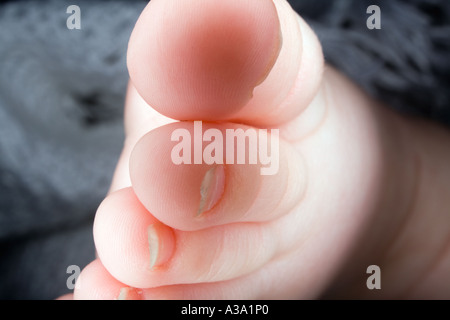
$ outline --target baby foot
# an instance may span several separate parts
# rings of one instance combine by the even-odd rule
[[[94,227],[94,236],[99,258],[83,269],[75,299],[262,299],[337,297],[407,298],[449,296],[449,279],[445,272],[450,266],[448,191],[449,185],[450,136],[447,131],[432,124],[400,116],[371,100],[341,74],[324,64],[320,44],[309,26],[293,11],[285,0],[218,1],[196,0],[152,0],[137,22],[129,43],[128,66],[131,79],[125,109],[126,141],[109,194],[98,209]],[[368,265],[378,265],[382,272],[382,290],[369,290],[366,285]],[[226,144],[227,132],[238,134],[247,133],[249,143]],[[242,165],[228,155],[248,150]]]

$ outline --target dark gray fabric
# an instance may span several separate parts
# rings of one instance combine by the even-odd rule
[[[440,0],[312,0],[308,1],[293,0],[292,5],[313,26],[321,41],[327,61],[334,65],[363,87],[372,96],[380,99],[398,110],[432,119],[450,126],[450,58],[450,1]],[[370,5],[378,5],[381,10],[381,30],[369,30],[366,26],[366,20],[370,15],[365,12]]]
[[[74,2],[56,0],[8,2],[0,7],[0,298],[16,299],[20,298],[49,299],[66,292],[67,267],[74,264],[83,267],[95,258],[92,236],[92,222],[96,209],[107,191],[123,142],[122,110],[128,77],[125,62],[128,38],[137,18],[146,2],[116,1],[112,2],[90,1],[76,1],[82,12],[82,30],[68,30],[66,26],[66,8]]]
[[[147,1],[4,1],[0,2],[0,299],[51,299],[69,291],[66,286],[68,265],[78,265],[82,268],[94,258],[92,223],[95,211],[106,192],[123,142],[122,113],[126,85],[128,78],[125,61],[128,38],[136,20]],[[450,124],[449,56],[450,2],[446,0],[384,1],[338,0],[291,0],[291,4],[313,26],[322,42],[326,59],[347,74],[372,95],[399,109]],[[366,8],[371,4],[379,4],[382,12],[382,30],[366,29]],[[67,30],[66,25],[66,8],[73,3],[81,8],[81,30]]]

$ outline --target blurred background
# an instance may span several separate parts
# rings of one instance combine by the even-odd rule
[[[128,74],[126,68],[126,51],[129,36],[140,13],[148,1],[136,0],[108,1],[43,0],[39,1],[0,1],[0,299],[53,299],[70,291],[66,286],[68,265],[76,265],[82,268],[94,259],[95,251],[92,234],[92,224],[96,209],[106,194],[124,140],[122,114]],[[372,96],[400,111],[450,126],[450,0],[388,0],[384,1],[346,0],[290,0],[291,5],[310,23],[322,42],[326,61],[344,72]],[[368,5],[378,5],[381,10],[381,29],[369,30],[365,24],[369,16],[366,12]],[[69,5],[78,5],[81,11],[81,30],[69,30],[66,26]]]

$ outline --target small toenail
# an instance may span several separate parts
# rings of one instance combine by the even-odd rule
[[[160,241],[157,230],[156,229],[154,224],[149,226],[147,231],[148,235],[148,239],[150,255],[150,269],[154,268],[158,259],[160,245]]]
[[[225,170],[223,165],[216,165],[207,171],[203,179],[201,184],[200,191],[201,198],[199,207],[195,217],[201,216],[205,212],[211,210],[219,201],[222,196],[224,190],[225,180]]]
[[[121,288],[119,294],[117,298],[117,300],[141,300],[142,291],[139,289],[134,288],[130,287],[123,287],[125,288]]]

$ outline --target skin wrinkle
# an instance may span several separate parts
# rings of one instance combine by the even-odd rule
[[[295,95],[299,89],[300,85],[304,79],[303,76],[303,72],[301,72],[302,68],[304,64],[304,54],[305,42],[304,33],[302,30],[300,17],[296,17],[296,25],[298,29],[301,36],[301,43],[300,50],[298,59],[300,62],[296,71],[297,73],[295,80],[287,94],[279,104],[278,109],[274,112],[278,113],[282,113],[287,103],[289,103]],[[281,34],[281,27],[280,32]]]
[[[254,204],[257,200],[262,188],[262,183],[259,183],[258,190],[255,194],[253,201],[250,205],[247,206],[247,208],[246,212],[242,214],[240,221],[246,221],[246,220],[248,216],[251,212],[251,208],[252,209]]]
[[[271,59],[269,60],[266,72],[262,75],[260,80],[257,81],[251,90],[250,97],[250,98],[253,97],[253,92],[255,88],[265,81],[273,69],[274,66],[280,54],[282,46],[283,46],[283,37],[281,27],[281,23],[279,20],[279,16],[277,13],[277,17],[279,24],[279,39],[278,46],[273,47],[273,51]],[[273,10],[277,11],[275,4],[273,4],[275,8]]]
[[[304,176],[303,175],[304,182],[302,187],[303,189],[301,193],[301,196],[298,196],[296,201],[292,205],[289,209],[285,209],[287,210],[279,215],[282,216],[288,215],[297,209],[303,201],[306,195],[308,187],[308,183],[307,172],[308,172],[306,162],[303,156],[298,151],[294,150],[292,151],[298,154],[302,161],[302,165],[304,168],[303,172]],[[281,197],[281,198],[278,202],[274,210],[277,210],[281,205],[284,200],[284,197]],[[289,187],[289,183],[285,183],[285,188],[283,194],[286,195]],[[289,166],[287,170],[287,176],[290,176],[291,168],[293,167]]]
[[[243,215],[241,220],[244,221],[245,221],[249,213],[249,212],[253,207],[253,205],[257,200],[261,191],[262,186],[262,182],[261,184],[257,194],[252,204],[247,210],[247,212]],[[274,211],[278,211],[277,210],[284,199],[284,197],[281,197],[278,201],[276,206],[274,207]],[[288,184],[286,183],[285,185],[283,194],[286,194],[286,189],[287,191]],[[288,175],[289,173],[289,168],[288,170]]]
[[[280,108],[280,109],[284,109],[285,104],[295,95],[300,85],[302,78],[303,74],[300,71],[303,63],[299,63],[297,71],[297,75],[296,78],[287,94],[279,104]],[[270,74],[276,62],[276,59],[272,65],[272,69],[265,75],[264,81]],[[299,58],[301,62],[303,54],[303,46],[302,44],[301,49],[302,51]],[[250,120],[252,121],[244,121],[247,123],[252,126],[251,122],[257,120],[257,118],[253,119]],[[282,42],[281,43],[281,44],[277,53],[277,59],[279,55],[280,55]],[[280,27],[280,36],[281,42],[282,40],[282,31]],[[263,81],[252,89],[255,90],[257,86],[261,84]],[[300,24],[299,22],[298,24],[298,28],[301,29]],[[264,115],[263,118],[264,118],[268,115]],[[302,42],[304,42],[304,40],[302,37]],[[265,127],[264,125],[261,127]]]
[[[305,243],[307,243],[313,233],[312,232],[307,234],[302,234],[301,237],[304,238],[302,242],[294,241],[288,241],[289,244],[286,244],[286,241],[282,241],[278,234],[279,232],[279,228],[277,228],[277,221],[272,221],[274,222],[269,224],[267,229],[270,233],[271,238],[275,240],[276,244],[275,246],[275,250],[271,258],[266,262],[269,263],[281,259],[286,256],[297,250],[301,250]],[[265,222],[260,222],[261,226]],[[263,265],[257,269],[265,267]],[[280,242],[284,242],[283,244]]]
[[[297,75],[295,80],[293,83],[291,88],[285,98],[280,103],[281,108],[282,110],[286,102],[290,100],[295,93],[297,88],[299,87],[300,80],[302,79],[303,73],[299,71],[302,69],[302,63],[304,63],[303,57],[303,53],[305,46],[305,40],[303,36],[301,38],[302,44],[300,48],[299,58],[298,58],[300,62],[297,69]],[[297,17],[296,21],[297,23],[297,27],[300,31],[299,32],[300,35],[304,35],[303,34],[301,26],[300,17]],[[280,29],[280,35],[282,41],[281,32],[281,27]],[[280,46],[280,50],[281,52],[281,48]]]
[[[282,256],[292,250],[291,248],[280,250],[280,248],[283,248],[279,241],[276,241],[279,237],[276,236],[271,227],[267,228],[267,224],[264,222],[242,222],[238,224],[253,225],[258,232],[260,240],[264,238],[275,241],[261,240],[261,243],[274,243],[276,244],[270,247],[271,254],[266,256],[263,263],[258,263],[258,267],[253,267],[249,270],[241,274],[240,276],[246,276],[259,270],[265,266],[268,263],[275,260],[280,256]],[[227,270],[223,270],[223,268],[211,264],[206,272],[198,276],[197,281],[200,280],[207,283],[216,282],[214,279],[219,274],[223,275],[227,273]],[[227,239],[227,236],[223,236],[220,245],[214,253],[214,257],[211,261],[219,260],[222,252],[221,247],[223,247],[224,243]],[[234,281],[235,277],[227,276],[225,280],[221,280],[220,282]],[[251,259],[246,262],[243,262],[243,266],[246,270],[248,263],[252,264]],[[226,230],[222,228],[218,227],[222,233],[226,234]],[[264,249],[267,253],[267,248]]]
[[[261,184],[256,197],[255,196],[255,200],[252,204],[252,206],[249,207],[247,211],[242,218],[243,221],[246,217],[249,210],[253,208],[253,205],[255,202],[258,198],[259,193],[261,190],[262,182]],[[274,208],[274,211],[278,211],[277,210],[280,206],[280,205],[283,201],[284,200],[284,196],[280,198]],[[283,195],[286,195],[286,191],[288,187],[288,186],[287,182],[284,186]],[[288,170],[287,174],[289,177],[289,167]]]
[[[269,221],[251,222],[245,222],[248,223],[255,223],[260,225],[261,227],[266,223],[268,227],[267,229],[270,233],[271,238],[276,241],[276,249],[272,257],[267,261],[270,262],[276,260],[293,251],[301,247],[306,242],[310,235],[306,236],[303,233],[304,240],[300,244],[295,241],[288,241],[292,245],[287,245],[277,234],[278,230],[277,229],[279,221],[278,219]],[[307,170],[306,168],[303,173],[306,175],[303,177],[305,180],[303,187],[302,195],[298,199],[286,213],[281,214],[281,217],[285,217],[293,215],[296,213],[301,213],[301,210],[298,209],[301,205],[306,196],[309,186],[307,176]],[[303,161],[303,166],[307,168],[305,160],[301,154],[299,155]],[[280,200],[274,210],[276,210],[281,204],[283,200]],[[285,191],[290,186],[286,183]],[[299,153],[295,149],[293,152]],[[288,168],[288,175],[290,170]]]
[[[319,90],[319,94],[322,94],[323,98],[323,112],[320,120],[319,120],[317,125],[308,133],[295,142],[301,142],[313,135],[321,129],[324,125],[329,115],[330,97],[331,94],[329,88],[329,84],[327,79],[323,79],[321,87]]]
[[[293,135],[282,135],[289,143],[296,144],[302,142],[315,134],[322,128],[326,121],[329,115],[329,109],[330,91],[328,88],[329,84],[327,79],[324,77],[321,83],[321,86],[317,94],[322,95],[323,99],[323,109],[322,114],[319,120],[312,128],[312,129],[305,134],[295,138],[289,138],[287,137]],[[295,119],[285,125],[290,126],[298,119]],[[307,108],[305,108],[304,112],[310,107],[310,105],[314,103],[314,99]],[[297,116],[302,118],[303,113]]]
[[[317,59],[310,56],[310,52],[317,50],[321,52],[321,45],[318,41],[315,34],[308,34],[307,27],[305,29],[305,23],[300,16],[296,16],[296,26],[301,37],[301,43],[299,55],[297,58],[300,62],[296,71],[297,73],[292,85],[286,96],[278,104],[278,108],[274,110],[274,112],[268,114],[268,116],[275,116],[277,117],[284,113],[291,108],[294,103],[298,105],[298,101],[301,101],[300,105],[308,107],[314,99],[315,95],[309,96],[309,103],[301,99],[305,99],[298,96],[298,92],[305,92],[303,87],[308,87],[308,82],[313,82],[317,81],[322,84],[324,72],[326,67],[324,63],[324,58],[322,52],[317,68],[314,73],[304,71],[309,69],[308,64],[311,59]],[[307,46],[317,41],[318,49],[309,49],[309,51],[304,51]],[[304,108],[294,117],[297,117],[304,112],[305,108]],[[289,119],[284,119],[283,123],[289,122]],[[313,79],[305,77],[307,75],[312,76]],[[316,39],[308,39],[308,36]],[[300,99],[295,102],[294,99]],[[316,94],[321,90],[317,90]],[[309,92],[308,88],[306,92]]]
[[[227,270],[223,268],[223,265],[211,264],[208,269],[207,272],[200,276],[201,282],[217,282],[213,279],[220,275],[224,278],[224,274],[226,279],[221,281],[225,281],[232,280],[235,278],[230,275],[227,275]],[[254,272],[264,266],[267,261],[270,261],[276,253],[275,247],[272,246],[270,256],[268,256],[264,259],[264,263],[258,263],[259,267],[252,267],[249,269],[248,265],[250,262],[250,266],[254,265],[251,259],[244,261],[238,261],[243,263],[243,268],[249,270],[239,276],[244,276]],[[229,238],[226,234],[227,230],[219,227],[220,232],[224,234],[221,238],[220,246],[216,248],[212,261],[221,260],[220,257],[223,252],[222,248],[227,247],[223,244]],[[254,226],[258,234],[258,238],[263,239],[264,237],[267,238],[270,236],[265,232],[264,224],[260,222],[245,222],[242,224],[250,225]],[[262,240],[261,243],[267,243],[267,240]],[[248,251],[248,249],[244,249],[243,251]],[[238,256],[241,252],[237,252]],[[245,242],[243,245],[246,246]]]
[[[198,274],[198,278],[195,280],[198,282],[213,282],[215,277],[219,274],[224,274],[220,265],[218,269],[217,268],[217,263],[213,262],[217,261],[221,261],[220,257],[224,247],[224,242],[227,237],[224,235],[225,233],[223,228],[217,228],[223,236],[219,237],[217,237],[221,239],[220,244],[216,247],[214,252],[213,257],[211,260],[213,263],[209,264],[207,266],[207,270],[202,270],[202,274]]]
[[[265,267],[269,263],[277,259],[281,255],[290,251],[289,248],[283,249],[283,245],[279,241],[280,237],[276,235],[271,225],[268,225],[264,222],[245,222],[248,224],[253,224],[258,231],[259,237],[261,239],[265,238],[265,240],[262,240],[261,243],[270,243],[273,245],[269,248],[271,249],[270,255],[267,255],[264,260],[264,263],[259,263],[258,267],[240,276],[244,276],[253,273]],[[264,250],[267,251],[267,248]]]
[[[300,46],[300,52],[295,58],[285,52],[292,50],[292,32],[300,33],[300,18],[291,16],[290,8],[288,4],[283,1],[274,0],[274,3],[280,20],[280,33],[287,32],[281,36],[282,44],[278,53],[278,60],[296,60],[300,61],[295,70],[295,77],[286,84],[291,87],[285,93],[285,87],[278,88],[283,94],[281,96],[279,91],[274,97],[266,98],[261,101],[261,90],[267,89],[264,83],[260,84],[253,89],[258,91],[255,97],[258,104],[251,100],[248,105],[253,111],[250,118],[248,113],[239,111],[230,118],[230,122],[236,122],[236,120],[244,124],[251,125],[255,127],[267,127],[267,125],[273,125],[264,120],[270,118],[277,118],[284,113],[279,110],[264,110],[258,113],[258,107],[270,100],[275,99],[268,104],[273,104],[275,100],[277,106],[284,110],[287,107],[287,110],[291,109],[292,101],[288,101],[295,93],[294,86],[297,78],[302,79],[302,74],[298,77],[301,64],[302,46]],[[269,83],[274,83],[273,76],[283,71],[291,74],[294,69],[291,65],[290,70],[286,70],[286,66],[275,61],[273,66],[266,78]],[[292,23],[295,23],[296,31],[292,31]],[[281,125],[282,123],[277,121],[276,125]],[[302,44],[306,40],[302,37]],[[288,20],[287,24],[284,20]],[[288,106],[283,105],[287,103]]]

